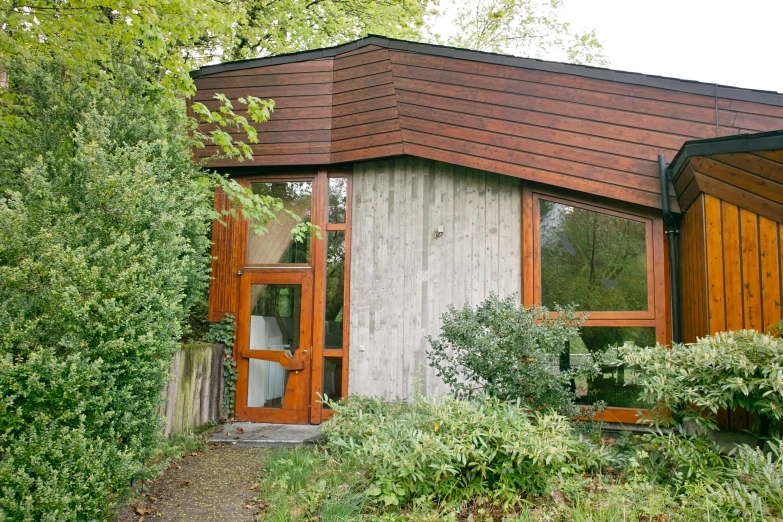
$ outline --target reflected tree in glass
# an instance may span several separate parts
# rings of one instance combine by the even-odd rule
[[[646,225],[642,222],[540,199],[541,301],[546,307],[575,303],[580,311],[639,311],[648,309],[646,238]]]
[[[347,182],[346,178],[329,178],[329,195],[328,218],[328,223],[345,223],[346,219],[346,208],[347,186]]]
[[[327,235],[327,257],[326,290],[325,339],[327,348],[343,348],[343,317],[345,269],[345,231],[329,231]]]

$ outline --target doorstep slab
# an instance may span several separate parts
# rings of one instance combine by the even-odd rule
[[[209,438],[209,443],[219,443],[253,447],[293,447],[315,442],[322,438],[322,432],[319,425],[295,425],[266,423],[237,422],[221,424]]]

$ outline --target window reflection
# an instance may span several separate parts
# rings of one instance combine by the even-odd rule
[[[328,223],[345,223],[346,217],[347,178],[329,178],[329,196]]]
[[[330,231],[327,235],[327,258],[326,291],[325,342],[327,348],[343,348],[343,321],[345,257],[345,231]]]
[[[638,376],[636,372],[620,363],[617,348],[629,342],[641,347],[654,346],[656,342],[655,329],[650,327],[583,327],[579,337],[571,340],[559,360],[560,370],[585,368],[597,362],[600,369],[599,373],[590,377],[581,376],[571,381],[577,396],[577,404],[592,404],[603,400],[608,406],[623,407],[649,408],[653,405],[643,403],[638,399],[642,388],[635,382]]]
[[[282,211],[275,214],[279,223],[271,222],[265,225],[267,232],[262,235],[255,234],[251,228],[248,240],[248,264],[288,264],[309,263],[309,236],[302,242],[293,242],[290,232],[297,223],[296,219],[286,212]],[[253,183],[251,187],[254,194],[282,199],[284,209],[292,212],[303,221],[311,221],[311,206],[312,186],[310,181],[302,182],[275,182]]]
[[[646,225],[642,222],[540,199],[541,303],[546,306],[576,304],[579,310],[590,311],[642,311],[648,309]]]
[[[338,400],[342,398],[342,357],[324,357],[323,391],[323,395],[331,400]]]

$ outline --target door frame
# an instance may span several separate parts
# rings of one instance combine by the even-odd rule
[[[238,317],[236,323],[237,336],[234,348],[234,359],[237,363],[237,370],[235,415],[237,420],[242,421],[296,424],[307,424],[310,420],[311,370],[313,348],[313,268],[298,268],[246,269],[240,278]],[[300,332],[298,356],[291,360],[289,371],[297,372],[289,377],[284,399],[285,408],[247,407],[249,360],[248,356],[250,336],[250,303],[251,287],[255,284],[301,285],[300,312]]]

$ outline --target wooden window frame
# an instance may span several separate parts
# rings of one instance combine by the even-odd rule
[[[321,251],[318,255],[318,266],[322,266],[320,273],[321,277],[316,277],[316,317],[317,329],[321,339],[317,349],[318,368],[313,368],[311,411],[311,422],[316,423],[324,422],[334,416],[334,410],[324,409],[318,396],[323,390],[323,357],[338,357],[342,358],[341,397],[348,397],[348,376],[350,333],[350,273],[352,198],[352,165],[332,167],[319,171],[319,176],[323,176],[323,201],[319,201],[319,213],[323,211],[323,234],[324,240],[319,242]],[[345,254],[343,308],[343,345],[341,349],[325,348],[326,255],[328,232],[345,232]],[[329,185],[329,178],[346,178],[346,214],[344,223],[328,223]]]
[[[604,311],[588,312],[589,317],[583,327],[655,327],[656,342],[666,344],[670,338],[670,321],[666,318],[669,311],[667,300],[667,283],[668,267],[662,217],[652,209],[596,197],[588,198],[567,190],[557,190],[531,183],[524,183],[522,187],[522,225],[521,229],[522,261],[522,304],[527,307],[540,303],[541,289],[540,262],[540,199],[568,205],[646,223],[646,236],[648,287],[648,310],[641,312]],[[628,424],[637,424],[639,408],[609,407],[592,420]]]

